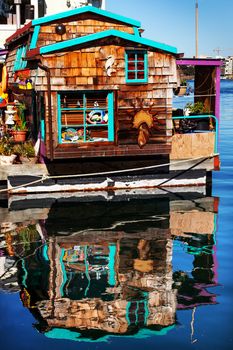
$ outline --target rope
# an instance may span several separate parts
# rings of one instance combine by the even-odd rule
[[[95,176],[108,175],[124,173],[132,172],[157,168],[171,165],[171,162],[167,163],[166,163],[155,165],[135,168],[110,171],[91,173],[82,174],[68,175],[59,175],[55,176],[43,175],[40,179],[29,182],[18,186],[12,187],[9,189],[2,189],[1,188],[0,193],[6,192],[10,192],[13,190],[31,185],[42,182],[49,179],[74,178],[86,177]],[[199,157],[193,158],[190,160],[194,161],[203,159],[209,159],[219,155],[218,153],[214,153],[207,157]],[[188,162],[190,159],[184,159],[186,160],[175,161],[177,162],[172,162],[172,165],[174,165]],[[191,167],[194,168],[198,163],[194,165]]]

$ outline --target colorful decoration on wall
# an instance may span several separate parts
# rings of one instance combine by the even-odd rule
[[[1,93],[0,98],[0,108],[6,107],[6,106],[8,102],[8,94],[6,93]]]
[[[108,77],[109,76],[110,77],[115,70],[112,68],[115,62],[115,59],[113,55],[109,55],[106,59],[105,65],[105,69]]]
[[[153,116],[147,112],[143,110],[141,110],[135,114],[133,121],[133,128],[135,128],[139,130],[138,137],[138,144],[140,148],[144,146],[148,141],[150,136],[150,129],[152,128],[153,124]]]
[[[30,74],[31,74],[29,69],[23,69],[25,70],[20,70],[15,72],[14,76],[14,80],[18,85],[19,89],[27,90],[31,90],[33,88],[32,83],[32,79],[30,78]]]

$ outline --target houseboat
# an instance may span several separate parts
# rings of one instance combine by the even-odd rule
[[[27,127],[27,136],[35,142],[39,164],[28,166],[17,164],[8,167],[1,179],[7,177],[9,190],[13,192],[40,192],[74,190],[121,189],[148,187],[196,185],[203,185],[213,170],[219,169],[218,141],[220,74],[221,60],[184,59],[175,47],[144,38],[140,22],[95,7],[88,6],[45,17],[35,19],[16,31],[6,42],[7,57],[6,62],[8,100],[2,113],[5,124],[9,106],[14,106],[17,117],[19,106],[24,106],[23,114]],[[194,102],[204,107],[200,115],[195,112],[191,115],[191,108],[177,108],[173,105],[174,95],[181,90],[180,70],[185,65],[194,66]],[[23,124],[12,115],[13,123],[4,127],[11,133],[15,127]]]

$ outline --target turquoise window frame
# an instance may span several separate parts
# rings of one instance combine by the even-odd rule
[[[75,93],[76,91],[61,92],[57,93],[57,104],[58,126],[58,143],[61,144],[71,143],[71,142],[66,142],[62,141],[62,129],[65,127],[62,124],[62,112],[69,111],[83,111],[84,120],[86,121],[87,111],[94,110],[102,110],[103,108],[94,107],[92,108],[87,107],[86,103],[88,94],[94,93],[98,94],[99,93],[107,93],[107,99],[106,97],[107,103],[106,109],[108,112],[108,122],[105,124],[99,124],[91,125],[86,122],[81,124],[69,127],[78,127],[83,128],[84,132],[84,138],[83,143],[88,144],[99,142],[114,142],[114,93],[111,91],[107,92],[103,90],[98,91],[92,90],[90,91],[78,91],[77,94],[83,94],[83,107],[71,108],[62,108],[61,101],[61,96],[67,94],[71,93]],[[108,131],[108,140],[98,141],[86,140],[86,129],[96,127],[94,126],[101,127],[107,127]],[[74,144],[79,144],[82,142],[72,142]]]
[[[14,71],[19,71],[17,70],[25,69],[27,65],[27,61],[26,60],[22,60],[26,57],[27,47],[27,45],[23,45],[25,46],[22,46],[17,49],[15,62],[14,65]]]
[[[136,84],[141,83],[148,83],[148,55],[147,51],[137,50],[126,50],[125,53],[125,65],[126,79],[126,83],[132,83]],[[135,59],[130,63],[134,63],[134,69],[130,69],[129,71],[129,57],[128,59],[129,54],[133,54],[135,55]],[[143,62],[144,63],[144,67],[142,70],[138,69],[138,64],[139,62]],[[138,60],[138,56],[139,54],[142,55],[143,53],[144,57],[144,60],[142,61]],[[138,78],[138,73],[139,73],[142,72],[144,73],[144,78],[142,79]],[[134,79],[129,78],[129,73],[134,73],[135,77]]]

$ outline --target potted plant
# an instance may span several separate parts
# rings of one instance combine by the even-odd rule
[[[25,113],[26,107],[24,103],[19,103],[16,105],[17,109],[17,116],[15,122],[15,124],[12,131],[12,135],[15,142],[23,142],[26,140],[27,130],[28,132],[27,123],[25,117]]]
[[[205,109],[203,102],[199,101],[198,102],[192,103],[187,103],[185,107],[185,110],[189,112],[187,113],[190,115],[197,115],[204,114],[206,112]]]
[[[18,143],[14,145],[14,152],[18,157],[19,161],[22,163],[35,163],[37,162],[37,158],[35,155],[35,151],[34,147],[33,142],[29,140],[23,143]]]
[[[185,110],[185,115],[196,116],[201,115],[208,114],[208,113],[205,108],[204,103],[200,101],[193,103],[187,103],[184,110]],[[196,125],[196,129],[194,130],[209,130],[209,118],[195,118]]]
[[[11,139],[8,135],[4,136],[0,139],[0,165],[10,165],[13,163],[17,156],[18,155],[14,154],[14,144]]]

